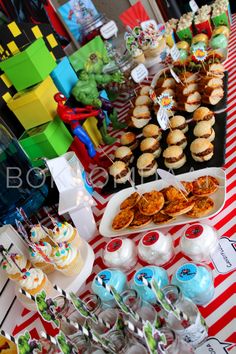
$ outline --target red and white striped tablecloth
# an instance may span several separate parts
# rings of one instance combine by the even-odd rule
[[[229,42],[229,57],[225,66],[229,73],[228,96],[228,107],[226,151],[226,159],[224,168],[227,176],[227,200],[224,208],[218,215],[204,221],[218,230],[220,235],[236,239],[236,68],[235,64],[236,58],[236,15],[233,15],[233,21],[232,30]],[[215,298],[206,306],[199,307],[199,308],[209,327],[209,336],[216,337],[222,342],[230,342],[235,344],[227,349],[231,353],[235,352],[236,338],[236,300],[235,272],[224,274],[218,274],[214,269],[215,283]],[[90,291],[91,282],[96,274],[105,267],[102,261],[102,252],[108,240],[100,235],[97,235],[90,243],[94,250],[96,258],[92,274],[87,280],[83,295]],[[171,275],[174,269],[185,260],[184,256],[179,250],[179,240],[184,225],[163,229],[168,232],[173,236],[176,253],[175,260],[165,268]],[[15,335],[27,327],[33,335],[36,335],[36,329],[44,325],[38,315],[24,311],[21,318],[22,322],[17,325],[14,331]],[[98,226],[107,203],[111,196],[103,196],[95,191],[94,197],[97,203],[94,212]],[[120,119],[124,118],[129,107],[129,102],[121,100],[117,100],[116,105]],[[128,236],[138,243],[141,233]],[[106,153],[111,154],[115,147],[109,146],[105,148]],[[120,131],[111,135],[119,137],[121,133]],[[97,173],[95,180],[99,181],[101,175]],[[134,271],[128,275],[128,279],[132,278]],[[145,264],[139,262],[136,269]]]

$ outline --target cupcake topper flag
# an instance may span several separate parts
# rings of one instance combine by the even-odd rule
[[[208,54],[206,49],[205,48],[204,44],[200,45],[200,44],[193,46],[192,52],[193,56],[196,60],[201,62],[202,65],[204,70],[206,71],[206,69],[204,65],[204,62],[207,57]]]
[[[170,128],[170,124],[168,115],[167,111],[171,111],[171,107],[172,108],[174,103],[173,101],[173,97],[167,93],[165,93],[161,94],[158,98],[153,88],[151,88],[149,92],[149,95],[152,100],[155,104],[159,104],[159,109],[157,113],[157,119],[160,126],[163,130],[168,130],[166,129]]]
[[[27,277],[27,270],[25,269],[21,269],[16,262],[14,258],[14,255],[9,255],[7,251],[2,244],[1,246],[0,244],[0,252],[2,255],[2,256],[8,264],[12,267],[11,261],[12,261],[22,275],[24,276],[26,275]],[[4,264],[3,267],[4,269]],[[9,259],[10,257],[10,261]]]

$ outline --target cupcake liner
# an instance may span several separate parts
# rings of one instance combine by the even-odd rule
[[[64,274],[64,275],[71,276],[75,276],[79,274],[83,266],[83,260],[80,254],[81,253],[77,253],[77,255],[71,263],[67,266],[63,268],[60,267],[56,268]]]
[[[34,264],[36,268],[40,268],[44,273],[49,274],[55,271],[55,267],[54,264],[45,262],[39,262],[37,263],[38,262],[34,263]]]

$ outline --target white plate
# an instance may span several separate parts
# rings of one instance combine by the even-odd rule
[[[208,218],[212,217],[220,211],[223,207],[225,203],[226,195],[226,179],[225,172],[220,168],[213,167],[211,168],[207,168],[200,170],[179,175],[176,176],[178,180],[183,181],[192,181],[196,179],[201,176],[205,176],[207,175],[211,176],[216,177],[219,182],[220,186],[217,192],[210,196],[214,201],[214,207],[210,214],[205,217],[201,218],[189,218],[184,215],[177,217],[174,221],[161,225],[155,225],[153,222],[144,227],[139,229],[126,229],[118,231],[111,230],[112,221],[115,216],[119,211],[119,207],[122,201],[135,191],[132,187],[125,189],[113,195],[113,196],[108,203],[101,221],[99,229],[100,234],[106,237],[114,237],[119,236],[157,229],[182,224],[198,221]],[[147,183],[137,186],[141,193],[149,192],[155,189],[160,190],[168,185],[165,181],[161,180],[157,180],[152,182]]]

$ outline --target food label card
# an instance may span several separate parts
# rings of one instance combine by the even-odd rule
[[[189,4],[191,9],[194,13],[198,11],[199,9],[199,8],[196,2],[194,1],[196,0],[192,0],[188,2],[190,3]]]
[[[211,259],[217,271],[221,274],[225,274],[230,272],[236,269],[236,240],[232,240],[226,237],[222,237],[219,242],[219,246],[218,248],[211,257]]]
[[[228,352],[227,347],[231,346],[231,343],[224,342],[220,342],[217,338],[213,337],[209,337],[204,344],[196,349],[195,352],[197,354],[222,354],[229,353],[229,350]]]
[[[170,50],[170,54],[173,60],[175,61],[179,59],[180,55],[179,49],[178,49],[176,45],[174,45]]]
[[[134,83],[139,83],[143,81],[144,79],[148,77],[148,71],[144,64],[139,64],[138,66],[134,68],[131,72],[131,75],[132,79],[136,82]]]
[[[116,37],[118,32],[118,28],[114,20],[110,21],[101,27],[100,32],[102,36],[104,39],[108,39],[114,36]]]
[[[160,107],[157,113],[157,120],[161,128],[161,129],[166,130],[169,128],[169,118],[167,113],[166,110],[161,107]]]

